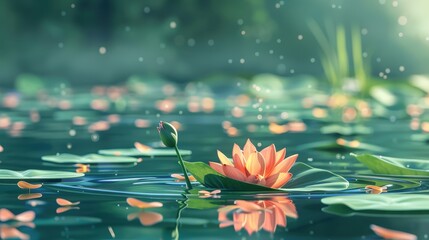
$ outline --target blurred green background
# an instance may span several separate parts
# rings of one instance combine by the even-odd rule
[[[245,0],[234,1],[226,0],[184,0],[176,1],[156,0],[134,1],[93,0],[89,1],[77,0],[5,0],[0,2],[0,85],[4,87],[13,86],[20,74],[31,74],[48,79],[59,79],[78,85],[112,84],[126,81],[132,75],[157,75],[179,82],[188,82],[218,73],[247,76],[265,72],[286,76],[305,74],[323,78],[324,74],[320,62],[321,50],[309,27],[309,21],[314,20],[331,36],[330,26],[343,25],[348,33],[353,27],[361,29],[363,58],[371,67],[371,75],[378,77],[379,73],[388,70],[388,80],[403,79],[412,74],[428,73],[426,65],[429,60],[429,38],[428,17],[429,2],[424,0],[405,1],[379,0],[344,1],[338,0],[285,0],[275,1]]]

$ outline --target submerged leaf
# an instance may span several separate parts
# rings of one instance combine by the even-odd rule
[[[199,162],[195,162],[193,163],[184,161],[185,165],[189,172],[202,184],[207,187],[217,189],[223,189],[245,191],[281,191],[294,192],[327,191],[338,191],[347,189],[349,184],[347,180],[340,176],[329,171],[321,169],[313,168],[303,163],[295,163],[295,164],[290,171],[293,175],[293,177],[283,188],[277,189],[269,188],[264,186],[252,184],[229,178],[218,173],[205,163]]]
[[[408,175],[406,176],[418,175],[429,176],[429,160],[409,159],[404,159],[372,155],[368,154],[362,154],[358,155],[356,154],[352,154],[356,159],[369,168],[373,172],[378,174],[399,175]]]

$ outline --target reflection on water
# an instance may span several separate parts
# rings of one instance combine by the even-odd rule
[[[134,219],[138,218],[140,222],[143,226],[150,226],[160,222],[163,220],[163,215],[159,213],[155,212],[141,211],[143,212],[131,213],[127,215],[127,220],[130,221],[134,220]]]
[[[279,146],[287,146],[287,155],[300,154],[298,161],[345,175],[353,188],[346,194],[365,194],[365,188],[373,193],[413,192],[427,189],[428,179],[394,179],[390,176],[375,176],[348,154],[352,152],[380,154],[382,150],[389,150],[389,156],[426,158],[426,141],[412,141],[411,134],[425,134],[427,104],[418,108],[412,106],[399,110],[384,107],[372,100],[354,101],[343,95],[330,96],[325,93],[312,91],[298,81],[285,81],[282,98],[278,99],[249,94],[249,89],[242,80],[241,87],[233,86],[227,91],[213,92],[208,83],[197,84],[205,91],[188,92],[188,87],[166,90],[169,95],[164,95],[164,90],[146,92],[142,96],[133,86],[126,95],[121,88],[94,88],[92,95],[85,89],[68,90],[66,96],[58,95],[29,98],[11,94],[2,96],[5,102],[0,118],[0,168],[13,170],[40,169],[85,173],[85,177],[68,180],[40,181],[20,185],[24,190],[16,186],[18,181],[2,180],[0,187],[2,194],[0,205],[14,213],[33,211],[38,214],[33,229],[16,220],[1,222],[1,238],[36,239],[62,238],[87,239],[139,239],[146,235],[148,239],[171,239],[171,233],[177,229],[181,239],[202,239],[214,236],[224,239],[252,238],[257,239],[317,238],[356,239],[376,237],[368,226],[373,223],[385,227],[403,230],[423,237],[426,232],[417,226],[425,224],[423,218],[411,218],[404,223],[399,215],[355,213],[336,208],[325,208],[319,199],[339,193],[295,193],[268,195],[263,199],[250,192],[242,193],[224,190],[204,189],[190,176],[196,191],[191,194],[186,194],[183,175],[174,155],[152,156],[148,152],[158,150],[161,146],[156,126],[160,120],[172,122],[179,131],[181,149],[193,150],[186,158],[190,161],[217,161],[216,150],[229,152],[234,143],[243,146],[249,137],[257,148],[273,143]],[[143,158],[136,163],[93,163],[94,159],[78,160],[69,164],[41,161],[41,156],[63,153],[83,155],[97,152],[104,149],[119,149],[122,155],[143,153]],[[417,105],[417,100],[403,98],[404,106]],[[410,120],[419,117],[418,127],[410,128]],[[140,201],[130,206],[126,200],[133,197]],[[146,209],[146,205],[161,206],[155,209]],[[57,198],[69,199],[57,204]],[[39,190],[35,183],[44,183]],[[317,86],[317,81],[312,81],[310,85]],[[230,84],[228,79],[221,86]],[[398,227],[397,221],[405,225]],[[386,192],[382,186],[389,186]],[[81,203],[73,206],[78,199]],[[223,230],[219,236],[219,226]]]
[[[19,223],[20,224],[7,225],[9,224],[0,224],[0,235],[1,239],[16,239],[25,240],[30,239],[30,235],[24,233],[17,229],[18,228],[22,226],[26,226],[32,228],[36,227],[33,225],[35,224],[27,223],[23,224]]]
[[[218,227],[223,228],[233,226],[236,232],[245,229],[249,235],[250,235],[263,229],[268,232],[275,233],[277,226],[286,227],[287,223],[287,217],[294,218],[298,218],[297,211],[293,202],[286,197],[278,197],[275,197],[269,200],[249,201],[241,200],[237,200],[234,205],[225,206],[218,209],[219,214],[218,219],[220,223]],[[227,216],[232,214],[232,220]]]

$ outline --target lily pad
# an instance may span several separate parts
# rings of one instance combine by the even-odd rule
[[[386,106],[391,106],[395,105],[398,101],[397,97],[390,91],[387,89],[383,87],[379,86],[373,86],[370,91],[370,95],[376,100],[382,104]]]
[[[425,142],[429,143],[429,134],[414,134],[412,135],[411,136],[411,140],[421,142]]]
[[[388,211],[370,210],[356,211],[344,205],[340,204],[336,204],[334,205],[330,205],[321,209],[323,212],[344,217],[360,216],[373,217],[380,217],[393,218],[391,217],[400,218],[408,218],[412,217],[414,218],[418,217],[423,218],[427,218],[429,214],[429,211]]]
[[[176,153],[174,149],[168,148],[157,148],[149,149],[143,152],[142,152],[135,148],[131,148],[127,149],[109,149],[99,150],[99,154],[105,155],[118,156],[142,157],[145,156],[166,156],[164,157],[171,156],[176,156]],[[192,154],[193,153],[189,150],[180,150],[180,154],[183,156],[187,156]]]
[[[374,176],[368,177],[362,176],[356,175],[358,176],[351,176],[347,178],[350,184],[348,189],[361,189],[365,193],[365,187],[369,185],[382,186],[388,186],[387,192],[402,191],[416,188],[421,186],[421,182],[407,179],[394,179],[390,177],[386,178],[380,177],[372,177]]]
[[[61,217],[57,217],[45,219],[36,219],[35,224],[37,224],[37,226],[74,226],[83,225],[96,224],[102,222],[102,220],[98,218],[93,217],[81,216],[59,216]]]
[[[378,174],[410,176],[420,175],[425,176],[429,176],[429,160],[411,159],[391,158],[393,157],[376,156],[368,154],[362,154],[360,155],[352,154],[355,158],[369,168],[373,172]]]
[[[345,196],[337,196],[324,198],[321,200],[323,204],[330,205],[344,205],[355,211],[371,210],[384,211],[429,211],[429,195],[421,194],[398,194],[400,193],[389,194],[361,194]]]
[[[32,180],[41,179],[56,179],[75,178],[84,176],[84,174],[83,173],[79,173],[63,171],[38,170],[32,169],[27,170],[23,171],[16,171],[5,169],[0,169],[0,179],[5,180],[17,180],[34,179]]]
[[[352,126],[345,126],[336,124],[332,124],[332,125],[325,126],[320,129],[321,133],[324,134],[337,134],[345,136],[354,135],[372,134],[374,132],[371,128],[360,125]]]
[[[337,141],[332,140],[330,141],[320,141],[301,145],[297,149],[301,150],[310,149],[316,149],[328,151],[345,151],[362,150],[378,152],[382,152],[386,151],[386,149],[378,146],[361,142],[353,141],[346,141],[342,142],[342,141],[335,140]]]
[[[290,172],[293,174],[293,178],[282,188],[278,189],[269,188],[264,186],[252,184],[232,179],[220,174],[203,162],[195,162],[193,163],[184,161],[185,165],[189,172],[202,184],[207,187],[211,188],[244,191],[274,191],[297,192],[326,191],[338,191],[347,189],[349,184],[347,180],[340,176],[329,171],[312,167],[303,163],[295,163]]]
[[[133,163],[139,161],[137,158],[129,157],[110,156],[106,156],[95,154],[90,154],[82,156],[70,154],[64,153],[66,154],[50,155],[44,156],[43,155],[42,160],[51,162],[60,163],[83,163],[87,164],[96,163]]]

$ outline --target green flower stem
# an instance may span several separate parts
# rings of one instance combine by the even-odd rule
[[[176,153],[179,159],[179,164],[181,165],[183,173],[184,173],[184,175],[186,183],[187,189],[190,190],[192,189],[192,186],[190,181],[188,175],[186,168],[183,162],[182,156],[180,155],[179,150],[177,146],[178,145],[174,146]]]
[[[176,219],[176,224],[175,229],[172,234],[172,238],[176,240],[180,239],[179,238],[179,228],[181,215],[183,210],[187,208],[188,204],[187,205],[188,197],[187,199],[186,195],[182,195],[185,197],[185,200],[181,201],[179,201],[179,208],[177,212]]]

